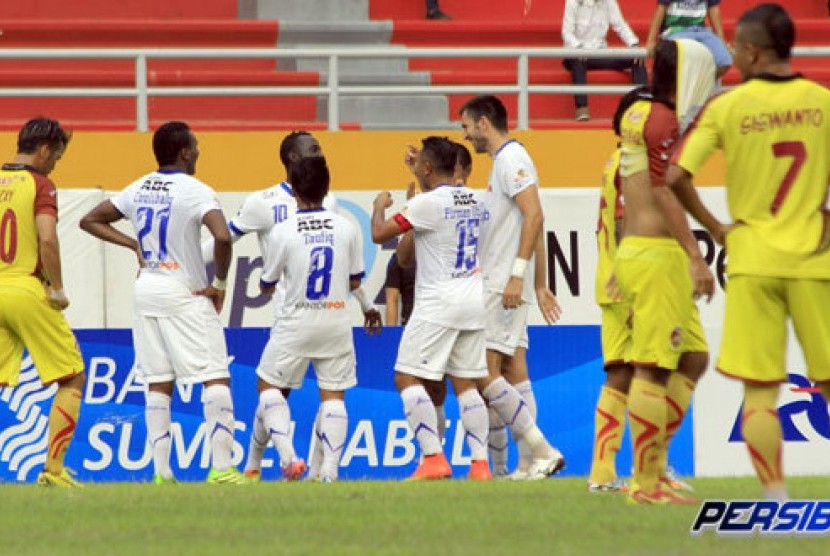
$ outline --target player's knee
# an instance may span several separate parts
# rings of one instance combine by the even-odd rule
[[[678,364],[678,371],[692,381],[696,383],[707,369],[709,361],[709,356],[708,352],[687,352],[682,355]]]

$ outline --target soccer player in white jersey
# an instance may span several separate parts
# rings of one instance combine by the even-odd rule
[[[257,191],[247,196],[238,212],[228,223],[233,242],[252,232],[256,233],[260,246],[260,252],[264,254],[267,250],[268,235],[274,225],[287,219],[296,212],[297,202],[290,178],[291,168],[298,161],[307,157],[323,157],[323,152],[318,140],[306,131],[294,131],[285,136],[280,145],[279,156],[285,170],[286,180],[261,191]],[[245,467],[245,475],[254,482],[261,480],[262,459],[270,438],[265,428],[261,414],[257,411],[254,418]],[[360,286],[352,293],[359,302],[366,318],[366,324],[374,330],[382,324],[380,315]],[[319,439],[313,443],[313,454],[309,460],[310,467],[308,477],[312,478],[317,475],[322,457],[321,445]],[[276,320],[280,318],[283,305],[284,289],[278,283],[273,301]],[[337,203],[334,195],[328,193],[323,200],[323,206],[332,211],[337,212]],[[211,262],[212,243],[209,239],[203,245],[203,254],[207,262]],[[287,398],[291,389],[285,389],[282,394]],[[319,415],[315,422],[315,431],[319,422]]]
[[[154,483],[175,482],[169,461],[171,444],[170,405],[174,381],[204,384],[204,411],[210,443],[212,466],[207,479],[209,483],[243,484],[246,478],[232,466],[234,421],[225,338],[218,314],[222,307],[227,274],[232,254],[229,232],[215,192],[193,176],[199,152],[196,138],[185,123],[176,121],[163,124],[153,135],[153,148],[159,169],[140,178],[114,197],[101,203],[81,220],[81,228],[98,238],[130,249],[136,253],[140,269],[134,288],[134,312],[133,329],[137,369],[148,385],[146,412],[148,436],[153,451]],[[200,243],[201,225],[206,226],[213,237],[216,278],[208,284]],[[137,240],[113,228],[112,222],[127,218],[133,225]]]
[[[263,294],[273,294],[277,283],[283,284],[283,306],[263,353],[257,370],[260,401],[257,412],[261,415],[267,432],[278,451],[283,475],[288,480],[297,480],[306,470],[306,463],[295,454],[291,434],[291,413],[282,390],[301,388],[310,362],[314,365],[321,399],[317,429],[323,454],[319,475],[320,480],[328,483],[337,479],[339,463],[346,439],[348,419],[344,398],[345,390],[356,385],[356,365],[350,320],[346,310],[347,294],[359,286],[364,273],[361,239],[356,228],[345,218],[323,207],[323,200],[329,187],[329,173],[324,157],[309,157],[292,164],[289,176],[297,199],[297,208],[292,215],[271,229],[264,254],[265,264],[260,283]]]
[[[477,254],[478,232],[483,213],[470,189],[452,184],[457,157],[456,145],[446,138],[430,137],[423,140],[420,151],[411,150],[412,168],[422,192],[408,200],[404,208],[387,220],[384,213],[393,202],[388,192],[379,193],[374,202],[372,220],[373,242],[381,244],[412,229],[398,245],[398,256],[405,261],[417,259],[413,312],[402,336],[395,368],[395,384],[401,394],[408,423],[421,448],[422,459],[412,479],[439,479],[451,476],[451,467],[443,453],[435,408],[424,386],[425,381],[442,381],[445,375],[450,375],[457,395],[461,417],[471,451],[470,479],[490,479],[487,457],[487,416],[484,403],[476,388],[475,379],[487,376],[484,357],[483,310],[481,303],[483,292]]]
[[[528,264],[540,240],[543,228],[543,216],[535,167],[524,147],[508,136],[506,108],[497,97],[487,95],[472,98],[462,106],[460,113],[464,138],[470,141],[476,153],[487,153],[494,159],[484,200],[489,216],[486,226],[482,227],[482,269],[485,291],[488,371],[492,380],[505,376],[520,394],[534,421],[537,413],[526,362],[528,307],[536,297],[545,320],[550,324],[558,316],[559,306],[554,296],[541,280],[534,279],[535,267]],[[554,447],[545,459],[550,465],[542,468],[532,462],[539,459],[531,446],[525,443],[512,427],[520,449],[520,466],[514,478],[538,479],[556,473],[565,466],[564,457]],[[497,408],[491,404],[491,427],[498,427]],[[496,474],[506,473],[506,469],[496,468]]]

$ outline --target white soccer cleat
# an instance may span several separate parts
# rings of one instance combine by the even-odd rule
[[[554,448],[549,458],[534,459],[529,468],[528,468],[526,480],[540,480],[556,474],[565,467],[565,458],[559,451]]]
[[[626,481],[618,478],[612,481],[604,483],[596,483],[588,480],[587,487],[588,491],[593,493],[602,492],[627,492],[631,489]]]

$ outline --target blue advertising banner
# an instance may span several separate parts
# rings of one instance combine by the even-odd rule
[[[133,369],[134,356],[130,329],[76,330],[88,373],[80,421],[66,460],[67,466],[77,471],[80,481],[149,481],[152,475],[151,451],[147,443],[144,416],[144,385]],[[590,466],[594,423],[594,407],[603,379],[598,326],[531,326],[528,362],[539,412],[538,423],[549,439],[565,454],[568,463],[564,475],[587,475]],[[393,384],[393,370],[401,329],[390,326],[379,336],[370,336],[355,328],[359,386],[347,392],[346,401],[350,419],[349,434],[341,463],[340,479],[401,479],[414,472],[419,451],[404,418],[402,404]],[[19,386],[0,389],[0,482],[33,482],[45,461],[48,412],[55,387],[43,388],[29,358],[24,359]],[[226,330],[229,349],[236,420],[234,464],[243,466],[257,399],[255,369],[269,332],[266,328],[230,328]],[[178,480],[197,481],[206,478],[210,457],[201,404],[202,387],[177,386],[172,406],[172,466]],[[319,397],[311,372],[302,389],[293,392],[289,400],[295,426],[294,441],[298,455],[307,456]],[[447,426],[445,452],[457,477],[466,476],[469,458],[454,396],[449,394],[446,403]],[[691,413],[672,444],[671,462],[682,474],[693,474]],[[631,474],[631,445],[627,433],[616,464],[622,476]],[[280,478],[275,449],[269,446],[263,465],[264,480]],[[515,465],[516,450],[511,446],[510,465]]]

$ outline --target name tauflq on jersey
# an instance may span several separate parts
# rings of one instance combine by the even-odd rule
[[[486,225],[482,227],[481,242],[482,253],[481,258],[484,286],[489,291],[502,292],[509,280],[513,264],[519,248],[523,216],[513,198],[527,188],[538,184],[538,176],[532,161],[524,146],[514,140],[510,140],[496,152],[489,178],[487,193],[483,196],[488,215]],[[529,264],[525,273],[522,297],[525,302],[531,302],[535,299],[534,290],[534,264]]]
[[[146,264],[141,270],[135,286],[135,307],[140,313],[150,316],[172,314],[194,299],[193,292],[207,287],[207,276],[201,249],[201,230],[203,215],[212,210],[221,210],[217,196],[212,189],[197,179],[182,172],[168,172],[156,171],[141,178],[111,199],[113,204],[132,224]]]
[[[475,193],[467,187],[443,185],[429,192],[418,195],[411,199],[400,213],[413,227],[417,262],[414,307],[411,319],[416,318],[453,329],[476,330],[484,328],[484,293],[479,257],[479,231],[485,215],[484,209],[476,199]]]
[[[324,208],[304,210],[298,210],[286,220],[273,226],[269,234],[262,278],[263,283],[281,283],[285,294],[282,309],[271,334],[280,338],[280,348],[293,355],[308,357],[333,357],[350,352],[353,348],[351,324],[347,309],[347,301],[350,290],[349,279],[363,278],[364,272],[362,248],[357,230],[346,218]]]

